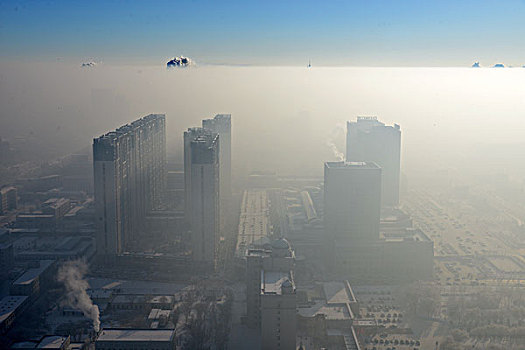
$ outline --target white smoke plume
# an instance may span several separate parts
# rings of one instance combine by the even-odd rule
[[[344,161],[345,158],[343,153],[340,151],[335,142],[338,139],[343,139],[344,141],[345,130],[346,132],[345,127],[343,123],[338,123],[334,129],[332,131],[328,137],[325,143],[330,149],[335,157],[338,161]]]
[[[93,321],[93,327],[96,332],[98,332],[100,328],[99,310],[98,306],[94,305],[86,291],[89,286],[88,282],[84,278],[85,273],[87,272],[88,268],[85,262],[81,260],[64,262],[58,271],[57,280],[63,283],[66,289],[66,301],[67,305],[75,309],[82,311],[84,315]]]

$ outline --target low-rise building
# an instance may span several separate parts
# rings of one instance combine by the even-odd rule
[[[11,327],[16,318],[22,313],[29,303],[29,298],[26,296],[7,296],[0,300],[0,334],[7,332]]]
[[[18,198],[17,191],[16,187],[10,186],[8,187],[4,187],[0,189],[0,214],[4,214],[9,211],[12,210],[17,209],[18,203],[17,205],[18,201],[17,198]]]
[[[150,349],[155,350],[168,350],[175,349],[176,344],[175,333],[174,329],[102,329],[95,343],[95,350],[111,350],[115,349],[124,350]]]
[[[10,288],[10,295],[18,295],[27,296],[34,301],[40,294],[41,290],[45,288],[53,279],[55,262],[54,260],[41,260],[38,267],[28,269],[24,274],[14,281]]]

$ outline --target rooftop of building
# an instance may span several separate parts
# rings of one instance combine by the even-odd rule
[[[25,296],[7,296],[0,300],[0,323],[4,322],[11,314],[13,312],[21,305],[25,302],[24,301],[29,297]]]
[[[269,271],[261,270],[261,294],[282,294],[282,287],[294,287],[293,283],[293,279],[289,272],[279,271]]]
[[[380,232],[380,238],[386,242],[404,242],[408,241],[425,242],[433,242],[421,229],[417,228],[403,228],[405,229],[388,232]]]
[[[337,162],[325,162],[325,167],[329,168],[346,169],[380,169],[380,168],[376,163],[368,161],[366,162],[353,162],[339,161]]]
[[[171,295],[164,295],[148,296],[141,294],[119,294],[114,297],[112,301],[113,304],[141,303],[149,303],[153,304],[160,303],[171,303],[174,301],[174,297]]]
[[[140,127],[148,124],[153,121],[160,120],[165,120],[165,114],[149,114],[132,122],[128,124],[123,125],[115,130],[102,135],[94,139],[95,144],[102,142],[112,141],[116,139],[120,136],[124,135]]]
[[[38,349],[61,349],[64,343],[67,341],[68,337],[66,337],[55,335],[50,335],[48,336],[44,336],[40,341],[36,347]]]
[[[63,198],[51,198],[44,202],[43,205],[46,206],[50,207],[57,208],[63,205],[70,203],[70,200],[62,197]]]
[[[357,336],[355,332],[354,327],[350,327],[350,329],[340,330],[342,329],[327,329],[327,334],[329,337],[338,336],[342,336],[344,341],[345,349],[346,350],[359,350],[361,349]]]
[[[324,301],[320,300],[316,300],[313,305],[311,305],[308,307],[300,307],[297,309],[300,316],[305,317],[314,317],[318,315],[325,315],[327,320],[351,320],[352,318],[351,310],[348,306],[344,304],[338,305],[327,305]]]
[[[13,285],[21,285],[30,284],[37,278],[52,265],[55,261],[53,260],[39,260],[40,266],[36,268],[31,268],[29,269],[21,276],[15,281],[14,280]]]
[[[339,304],[355,302],[356,300],[350,285],[349,285],[348,281],[332,281],[323,283],[323,289],[324,295],[326,299],[327,304]]]
[[[400,128],[401,127],[397,124],[392,125],[394,126],[389,126],[382,122],[378,120],[376,116],[358,116],[356,120],[357,121],[348,121],[347,124],[349,126],[357,126],[358,128],[366,131],[367,130],[376,127],[382,127],[394,129],[399,130]]]
[[[97,342],[169,342],[173,341],[176,332],[172,329],[103,329],[98,336]]]

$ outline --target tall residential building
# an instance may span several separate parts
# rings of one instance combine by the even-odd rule
[[[324,169],[325,203],[325,225],[327,233],[339,241],[366,242],[376,241],[379,237],[381,193],[381,168],[372,162],[326,162]]]
[[[189,142],[189,150],[185,149],[185,153],[188,151],[190,155],[190,164],[185,164],[185,167],[190,167],[190,217],[192,249],[192,258],[199,266],[209,268],[214,268],[216,263],[219,237],[220,187],[220,173],[219,156],[220,152],[219,141],[219,135],[213,133],[205,132],[202,135],[198,136]]]
[[[116,256],[130,249],[137,249],[134,246],[143,231],[143,223],[147,212],[162,206],[166,185],[166,147],[165,114],[151,114],[97,138],[93,142],[95,213],[97,228],[97,255],[104,261],[110,261]]]
[[[388,126],[381,122],[375,117],[358,117],[356,122],[351,121],[347,122],[347,145],[346,160],[349,162],[374,162],[382,168],[382,205],[386,207],[393,207],[399,204],[400,161],[401,139],[400,125]]]
[[[210,130],[199,127],[194,127],[192,128],[188,128],[184,133],[183,140],[184,138],[184,205],[185,219],[188,224],[192,223],[191,222],[192,205],[191,202],[192,197],[191,192],[191,178],[192,180],[191,172],[192,166],[191,147],[191,142],[196,139],[200,137],[212,137],[215,133],[211,132]]]
[[[219,153],[220,171],[220,207],[221,211],[220,216],[220,225],[222,232],[225,226],[225,221],[230,208],[231,194],[231,114],[218,114],[212,119],[206,119],[202,120],[202,127],[220,135],[220,149]]]

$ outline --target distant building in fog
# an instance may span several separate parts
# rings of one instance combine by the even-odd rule
[[[158,208],[162,205],[166,187],[166,147],[165,116],[161,114],[151,114],[97,138],[93,141],[94,180],[95,202],[95,216],[97,227],[97,255],[104,260],[110,260],[130,248],[137,239],[147,211]]]
[[[17,199],[17,190],[15,187],[11,186],[9,187],[4,187],[0,189],[0,214],[4,214],[8,211],[10,210],[17,209],[18,200]]]
[[[221,230],[224,228],[226,217],[229,210],[229,206],[231,195],[231,114],[218,114],[212,119],[206,119],[202,120],[202,127],[220,135],[220,142],[219,158],[220,166],[220,206],[221,210],[220,219]]]
[[[381,169],[374,162],[326,162],[324,167],[325,189],[325,226],[328,234],[340,242],[352,241],[352,243],[373,241],[379,238],[380,209],[381,197]]]
[[[214,268],[216,263],[219,237],[220,189],[220,184],[219,135],[213,133],[205,132],[186,143],[190,149],[185,149],[185,153],[189,153],[189,160],[190,164],[185,164],[185,168],[189,171],[190,193],[190,206],[189,211],[191,231],[192,253],[193,260],[201,266]]]
[[[192,177],[191,172],[192,168],[191,145],[192,141],[199,137],[211,137],[215,134],[209,130],[199,127],[195,127],[189,128],[184,133],[184,193],[185,191],[184,203],[185,219],[187,223],[191,223],[192,204],[191,203],[192,198],[191,193],[191,183]]]
[[[401,135],[400,125],[387,126],[375,117],[358,117],[356,122],[351,121],[347,122],[347,145],[346,160],[350,162],[373,161],[382,168],[382,206],[397,206],[399,201],[400,163]]]

